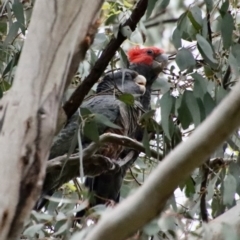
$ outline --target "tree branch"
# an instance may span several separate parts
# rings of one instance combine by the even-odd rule
[[[145,26],[147,28],[149,28],[157,26],[161,24],[176,23],[178,20],[178,18],[170,18],[172,19],[161,20],[154,22],[150,23],[146,23]]]
[[[86,158],[89,154],[90,156],[97,151],[100,146],[105,143],[111,142],[124,146],[128,148],[132,148],[141,152],[146,153],[145,151],[145,147],[139,142],[128,137],[110,133],[106,133],[101,135],[98,143],[94,143],[90,144],[87,148],[83,149],[86,155]],[[161,160],[162,158],[162,154],[152,149],[150,149],[150,153],[152,157]]]
[[[240,79],[230,94],[216,107],[212,113],[191,135],[186,141],[179,144],[159,165],[142,186],[110,212],[103,215],[98,223],[85,239],[88,240],[112,239],[117,240],[124,239],[132,234],[152,219],[160,214],[164,207],[166,202],[180,182],[184,181],[191,173],[194,169],[208,159],[209,155],[240,125]]]
[[[89,28],[93,23],[103,0],[94,2],[73,0],[70,5],[67,1],[59,1],[37,0],[35,3],[28,34],[21,55],[15,78],[11,90],[1,99],[0,108],[0,143],[1,147],[0,156],[0,174],[2,178],[2,183],[0,187],[1,196],[0,197],[1,206],[0,211],[0,239],[17,239],[26,218],[32,209],[39,195],[45,173],[45,167],[56,126],[57,114],[71,60],[77,43],[87,43],[86,35]]]
[[[200,189],[201,189],[200,209],[200,213],[201,217],[204,222],[208,222],[208,215],[206,203],[207,185],[209,173],[209,168],[210,162],[209,158],[204,165],[203,163],[202,170],[202,180]]]
[[[115,134],[110,133],[106,133],[101,135],[98,143],[92,143],[87,147],[83,151],[83,164],[84,172],[86,176],[94,177],[107,172],[112,172],[117,171],[121,168],[127,169],[131,163],[136,149],[139,152],[145,153],[145,147],[140,143],[130,138],[123,136]],[[73,154],[68,160],[67,155],[60,156],[48,161],[47,164],[47,172],[43,188],[45,193],[54,191],[65,183],[79,176],[79,155]],[[109,142],[114,143],[130,148],[134,149],[127,154],[123,159],[113,160],[98,154],[95,154],[102,145]],[[161,160],[163,157],[162,153],[159,153],[151,148],[150,152],[152,157]]]
[[[68,119],[73,115],[81,104],[84,98],[88,93],[92,87],[97,81],[99,79],[117,50],[126,38],[122,35],[120,31],[119,32],[117,38],[112,38],[107,47],[103,51],[101,55],[93,67],[90,73],[81,84],[75,91],[70,98],[64,105],[64,109],[67,115]],[[134,31],[138,22],[144,14],[147,8],[148,0],[140,0],[137,4],[131,15],[123,25],[122,27],[126,26],[130,27],[132,31]]]
[[[92,143],[87,147],[83,151],[83,157],[84,171],[85,175],[92,176],[92,177],[103,173],[112,170],[114,164],[118,164],[121,167],[128,163],[132,157],[127,157],[121,160],[114,161],[101,155],[95,155],[98,149],[104,144],[109,142],[118,144],[125,147],[134,149],[140,152],[145,153],[145,147],[139,142],[128,137],[110,133],[106,133],[101,135],[98,143]],[[71,172],[70,169],[72,167],[78,170],[79,166],[79,158],[78,154],[73,154],[68,160],[66,155],[61,156],[50,160],[47,163],[47,173],[51,173],[57,171],[55,170],[61,171],[62,167],[65,167],[66,171]],[[162,153],[159,153],[151,148],[150,153],[153,158],[161,160],[163,157]],[[71,179],[79,175],[74,175],[69,178]]]

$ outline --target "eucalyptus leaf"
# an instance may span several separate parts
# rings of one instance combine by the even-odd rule
[[[70,214],[76,213],[81,211],[87,208],[88,206],[87,202],[82,202],[81,204],[74,208],[70,209],[67,213],[67,215]]]
[[[183,142],[182,141],[182,135],[180,127],[178,125],[174,125],[174,133],[172,139],[173,137],[172,141],[173,139],[172,143],[175,148],[179,143]]]
[[[175,48],[178,49],[182,47],[181,33],[180,32],[178,28],[175,28],[175,30],[173,32],[172,38],[172,42]]]
[[[14,0],[14,2],[12,6],[12,9],[17,20],[19,24],[20,29],[21,28],[23,35],[25,35],[25,20],[23,8],[23,4],[18,0]]]
[[[206,117],[205,107],[203,102],[204,101],[199,98],[196,98],[198,106],[200,113],[201,118],[201,122],[203,122]]]
[[[83,131],[85,136],[91,140],[95,142],[98,142],[99,141],[99,137],[98,128],[96,123],[94,119],[92,119],[87,121],[86,121],[84,125]]]
[[[193,120],[193,122],[196,128],[201,122],[201,116],[197,101],[195,97],[194,96],[193,92],[191,91],[186,90],[183,95],[183,98],[186,103]]]
[[[56,221],[59,222],[59,221],[63,221],[67,220],[67,216],[62,212],[58,212],[58,213],[56,217]]]
[[[53,214],[56,210],[60,202],[55,201],[51,201],[51,200],[50,198],[49,203],[47,207],[47,209],[50,214]],[[63,196],[63,192],[61,191],[57,191],[51,196],[54,198],[59,198],[57,199],[61,200]]]
[[[181,49],[177,52],[176,59],[175,59],[177,64],[181,71],[183,71],[190,68],[194,67],[196,63],[194,58],[192,54],[188,49],[184,48]]]
[[[148,167],[148,166],[144,161],[144,159],[139,157],[135,162],[135,166],[136,164],[139,168],[143,169],[147,169]]]
[[[220,172],[219,172],[215,175],[214,176],[211,180],[210,179],[207,187],[206,201],[210,201],[213,197],[214,196],[214,192],[217,180],[218,180]]]
[[[149,158],[151,156],[150,149],[150,142],[149,144],[150,141],[148,135],[147,129],[145,127],[142,141],[144,147],[145,147],[146,154]]]
[[[194,183],[192,179],[192,178],[189,177],[186,181],[185,183],[185,187],[184,189],[186,196],[186,197],[191,198],[195,193],[195,188]]]
[[[197,214],[199,213],[200,205],[200,200],[196,200],[193,202],[194,204],[190,209],[188,212],[188,213],[192,218]]]
[[[236,58],[237,62],[240,62],[240,44],[238,43],[236,44],[234,44],[231,49],[231,51],[232,55]]]
[[[211,12],[213,8],[213,0],[204,0],[204,1],[206,5],[208,13],[209,12]]]
[[[161,0],[160,7],[161,10],[166,9],[167,5],[168,6],[170,2],[170,0]]]
[[[181,35],[181,39],[182,37],[185,41],[186,40],[190,39],[190,37],[188,33],[187,32],[187,25],[188,27],[190,22],[188,17],[188,15],[187,17],[188,12],[184,12],[179,18],[178,20],[177,27]]]
[[[207,91],[207,84],[206,79],[202,77],[203,76],[198,73],[194,73],[190,76],[192,76],[194,80],[194,86],[193,93],[196,98],[199,98],[203,100],[204,98],[204,96]]]
[[[148,3],[146,15],[147,18],[151,17],[149,16],[151,15],[156,3],[158,0],[149,0]]]
[[[92,49],[90,49],[90,57],[91,55],[90,62],[90,66],[93,67],[98,58],[94,50]]]
[[[174,193],[173,193],[169,200],[169,202],[175,212],[179,211],[178,210],[176,200]]]
[[[197,45],[200,52],[202,56],[206,61],[208,63],[214,68],[216,68],[218,63],[216,59],[215,58],[214,54],[213,49],[209,43],[204,37],[199,34],[197,34],[196,37],[197,41]]]
[[[130,27],[129,26],[125,26],[121,28],[121,34],[125,37],[129,39],[132,33],[132,31]]]
[[[4,81],[0,82],[0,87],[4,93],[5,92],[8,91],[11,87],[11,83],[10,85],[7,81]]]
[[[41,224],[35,224],[27,228],[23,233],[24,236],[31,237],[35,237],[36,234],[40,232],[39,231],[44,227],[44,224],[40,223]]]
[[[176,228],[176,218],[172,215],[162,215],[158,222],[159,228],[160,226],[161,231],[166,232],[170,230],[174,232],[175,232]]]
[[[236,76],[238,76],[239,72],[239,63],[238,61],[232,53],[230,53],[228,58],[228,62],[231,68],[232,75],[233,74]]]
[[[121,65],[122,68],[128,68],[129,64],[128,59],[126,54],[120,46],[119,52]]]
[[[209,40],[208,24],[208,20],[207,17],[204,17],[202,23],[202,27],[201,32],[203,37]]]
[[[36,222],[48,222],[52,221],[54,217],[51,215],[47,213],[41,213],[34,211],[33,210],[31,214],[33,218]]]
[[[58,222],[57,222],[55,226],[55,231],[54,235],[56,236],[60,235],[69,230],[69,221],[67,220],[62,220]]]
[[[117,125],[111,122],[107,117],[102,114],[94,114],[94,119],[95,117],[96,122],[101,123],[109,127],[117,129],[121,129],[122,128]]]
[[[134,32],[131,34],[130,39],[131,42],[136,42],[140,44],[141,45],[143,45],[146,39],[145,40],[145,36],[142,31],[139,30],[141,29],[136,28]]]
[[[235,179],[238,186],[240,185],[240,165],[239,167],[238,163],[232,162],[229,164],[229,172]]]
[[[216,104],[218,104],[226,97],[229,92],[229,90],[225,90],[222,86],[218,86],[218,88],[216,90]]]
[[[233,202],[237,186],[236,179],[230,174],[226,174],[223,183],[223,187],[224,191],[223,198],[223,204],[226,205],[231,205]]]
[[[95,36],[94,41],[92,45],[92,48],[95,50],[99,50],[105,47],[106,45],[109,41],[109,40],[108,36],[104,33],[97,33]]]
[[[216,105],[213,99],[209,93],[207,91],[204,96],[204,103],[206,116],[207,116],[212,112]]]
[[[229,0],[226,0],[222,5],[219,11],[222,17],[226,14],[229,8]]]
[[[130,195],[131,191],[131,187],[128,185],[124,184],[121,186],[120,193],[121,197],[124,198],[125,198]]]
[[[6,22],[1,22],[0,20],[0,33],[1,33],[5,35],[6,35],[8,27],[8,26]]]
[[[200,31],[202,27],[203,21],[202,16],[202,12],[200,8],[196,6],[192,6],[188,12],[188,16],[192,24],[197,31]]]
[[[162,96],[162,97],[160,101],[161,107],[161,122],[163,130],[169,140],[171,140],[172,135],[173,133],[171,125],[172,125],[172,121],[170,121],[170,115],[173,111],[175,102],[175,100],[173,96],[172,97],[169,91]]]
[[[229,49],[229,48],[232,44],[232,36],[234,28],[234,21],[232,15],[230,13],[226,13],[223,18],[221,25],[221,32],[223,43],[223,45],[225,49]]]
[[[171,86],[169,82],[168,82],[166,78],[162,77],[158,77],[154,82],[151,87],[151,88],[153,91],[156,90],[161,90],[161,93],[164,94],[168,91],[169,91]]]
[[[158,233],[160,229],[158,223],[159,222],[155,219],[153,220],[147,224],[143,227],[143,232],[150,236],[154,235]]]
[[[11,44],[16,37],[18,33],[19,27],[20,27],[18,22],[14,22],[11,26],[8,34],[4,41],[4,43],[5,45],[10,44]]]
[[[180,102],[180,106],[177,108],[177,112],[178,118],[180,121],[183,129],[187,129],[190,125],[192,122],[192,118],[191,114],[187,105],[186,98],[183,98],[183,96],[177,100],[178,103],[178,101]]]
[[[140,122],[144,119],[146,121],[147,121],[153,117],[155,113],[155,110],[152,109],[142,114],[140,118]]]
[[[80,110],[81,116],[84,117],[85,115],[85,117],[93,113],[89,110],[89,109],[81,107]]]
[[[4,70],[2,76],[3,74],[3,77],[13,69],[18,63],[20,56],[21,52],[16,52],[18,53],[15,53],[13,57],[10,62],[9,62]]]
[[[107,206],[103,204],[98,204],[100,205],[97,205],[91,208],[91,210],[92,210],[98,214],[101,215],[104,213],[107,208]]]
[[[123,93],[125,94],[120,94],[122,95],[118,96],[118,99],[128,105],[133,106],[134,104],[134,99],[133,95],[132,95],[128,93]]]
[[[215,218],[220,215],[223,213],[221,213],[222,207],[221,200],[219,196],[214,196],[212,200],[211,206],[212,212],[212,217]]]
[[[68,192],[68,198],[71,199],[71,202],[63,204],[64,205],[61,205],[60,211],[66,215],[68,218],[69,214],[69,213],[73,212],[74,209],[76,205],[76,201],[77,203],[79,199],[79,196],[76,191],[69,192],[71,191],[67,190]]]

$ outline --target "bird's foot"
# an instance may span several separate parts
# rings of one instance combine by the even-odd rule
[[[114,201],[109,199],[109,200],[106,201],[105,205],[108,207],[112,207],[112,208],[116,206],[118,204]]]

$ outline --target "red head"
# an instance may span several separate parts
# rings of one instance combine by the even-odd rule
[[[145,47],[147,48],[133,47],[135,48],[131,48],[128,52],[128,56],[130,63],[134,63],[138,64],[140,63],[148,65],[152,65],[153,61],[159,56],[165,52],[161,49],[156,47]]]

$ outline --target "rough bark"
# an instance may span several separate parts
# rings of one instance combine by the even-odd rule
[[[0,101],[0,173],[1,177],[0,192],[0,239],[16,239],[23,225],[24,219],[28,216],[36,201],[40,192],[45,172],[45,165],[55,130],[59,104],[66,81],[71,61],[80,43],[85,47],[90,44],[88,33],[89,28],[94,24],[96,15],[103,1],[85,1],[73,0],[69,1],[59,0],[37,0],[35,4],[27,38],[22,52],[13,85],[11,89],[5,97]]]
[[[180,144],[164,159],[141,187],[133,194],[111,211],[103,216],[86,238],[88,240],[112,239],[117,240],[124,239],[132,234],[152,219],[160,214],[163,209],[166,202],[180,182],[184,181],[197,166],[201,165],[220,144],[240,125],[240,82],[238,82],[230,94],[215,109],[212,113],[194,132],[186,141]]]

